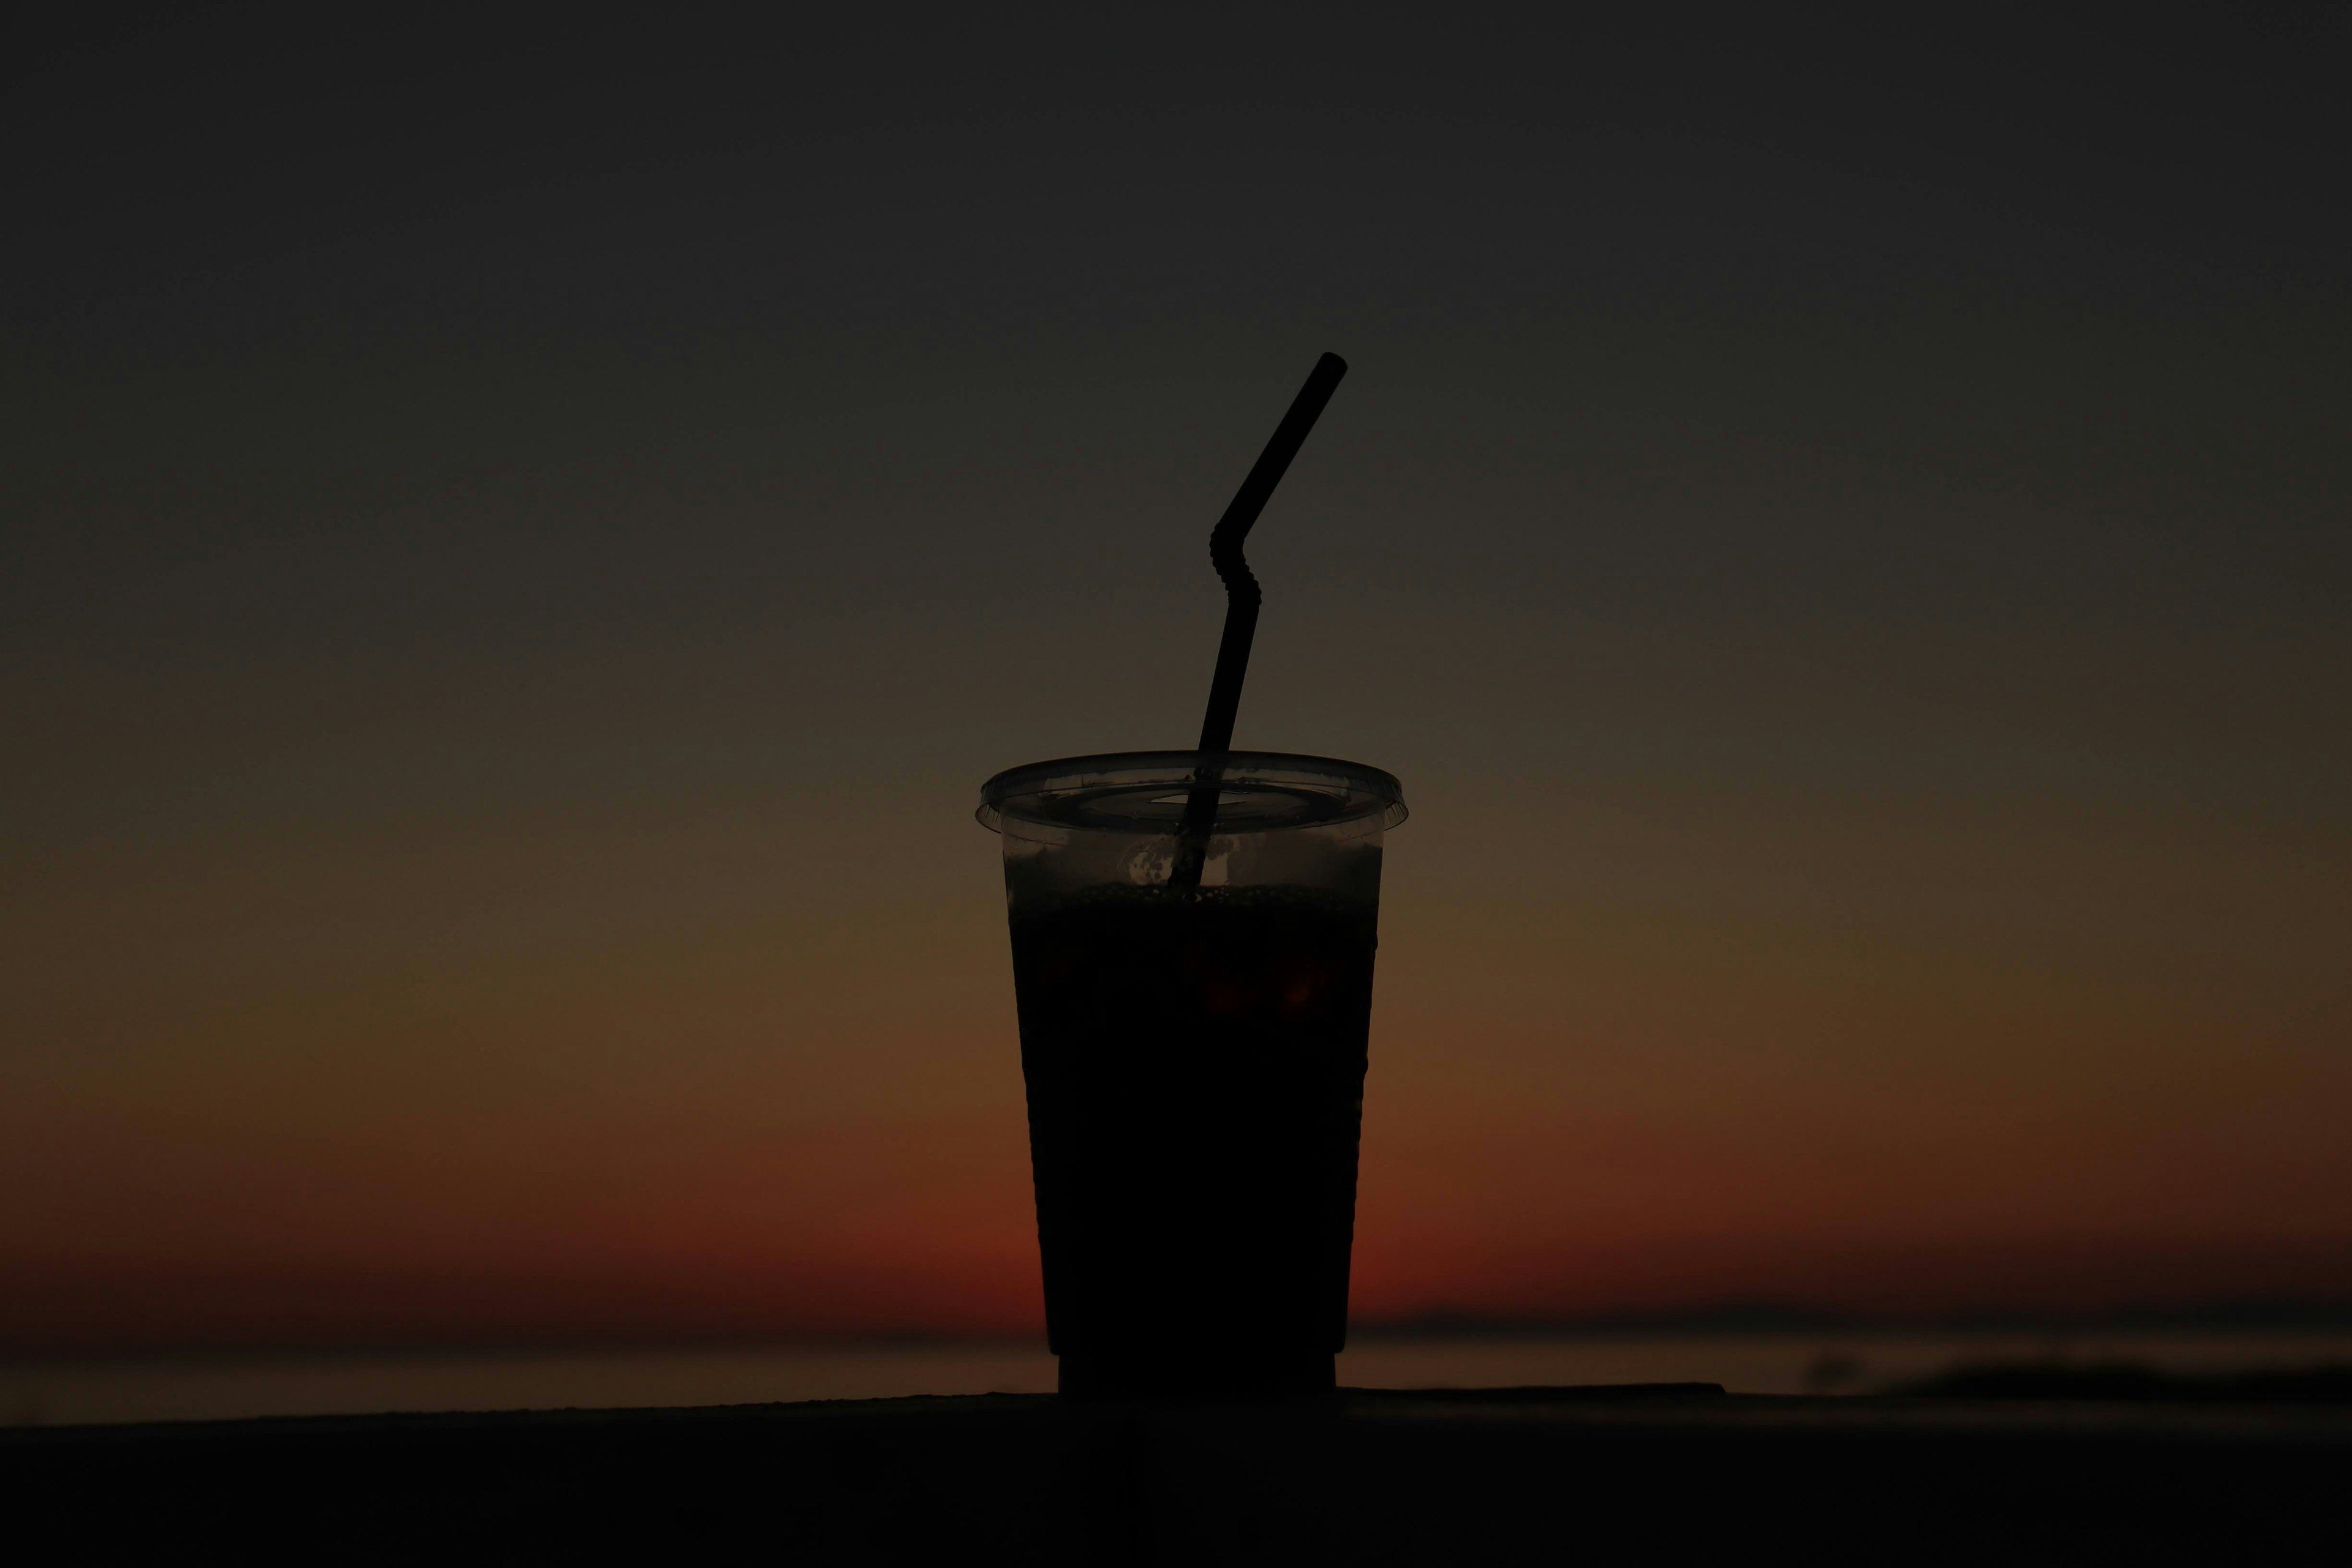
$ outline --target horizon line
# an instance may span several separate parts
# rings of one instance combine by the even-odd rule
[[[1567,1313],[1528,1313],[1445,1309],[1357,1320],[1349,1323],[1349,1341],[1660,1335],[1855,1333],[1921,1334],[2273,1331],[2352,1330],[2352,1297],[2252,1297],[2183,1304],[2138,1303],[2072,1310],[2021,1307],[1910,1311],[1861,1311],[1773,1299],[1730,1300],[1687,1308]],[[273,1343],[264,1339],[0,1346],[0,1365],[109,1360],[477,1356],[749,1352],[799,1350],[844,1352],[996,1347],[1045,1349],[1043,1326],[1031,1330],[891,1329],[708,1333],[691,1331],[537,1337],[424,1334],[416,1337]]]

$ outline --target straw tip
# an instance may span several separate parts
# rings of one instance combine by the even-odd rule
[[[1326,351],[1321,355],[1317,367],[1318,372],[1327,371],[1333,374],[1344,374],[1349,368],[1348,362],[1336,353]]]

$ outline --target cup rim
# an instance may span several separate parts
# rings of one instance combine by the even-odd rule
[[[1270,831],[1354,822],[1376,816],[1382,831],[1403,822],[1409,815],[1399,781],[1385,770],[1334,758],[1270,752],[1149,751],[1081,755],[1028,763],[1001,771],[982,784],[976,821],[999,832],[1008,819],[1046,826],[1144,834],[1174,831],[1178,815],[1157,792],[1189,789],[1208,765],[1215,767],[1222,790],[1218,833]],[[1230,818],[1225,803],[1237,799],[1247,807]]]

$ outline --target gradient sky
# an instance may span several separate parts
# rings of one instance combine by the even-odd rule
[[[1319,21],[1208,9],[1113,26],[1085,12],[762,31],[751,23],[210,6],[62,23],[16,59],[0,140],[12,232],[0,295],[0,1351],[1035,1328],[1041,1316],[996,843],[969,817],[982,776],[1040,756],[1183,743],[1197,725],[1222,607],[1205,534],[1318,351],[1354,367],[1251,542],[1268,600],[1236,740],[1374,763],[1403,778],[1415,816],[1391,841],[1359,1219],[1357,1312],[1594,1313],[1762,1298],[1903,1312],[2352,1294],[2352,299],[2341,11],[2124,33],[1973,16],[1905,34],[1684,16],[1641,35],[1354,8]]]

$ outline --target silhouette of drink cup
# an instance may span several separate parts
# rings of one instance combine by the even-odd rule
[[[1383,834],[1406,816],[1397,780],[1361,764],[1274,752],[1132,752],[1031,764],[990,779],[978,816],[1002,835],[1049,1334],[1065,1394],[1091,1395],[1284,1394],[1330,1389],[1343,1342]]]

